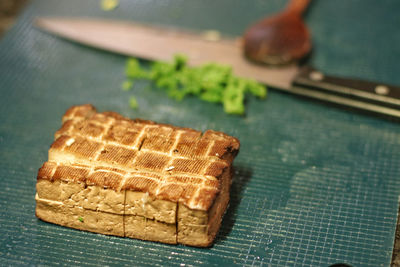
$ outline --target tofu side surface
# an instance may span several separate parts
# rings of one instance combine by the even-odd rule
[[[207,211],[195,210],[190,209],[182,204],[178,204],[178,218],[177,227],[178,231],[177,235],[178,243],[194,246],[205,247],[211,246],[219,229],[222,222],[223,216],[225,213],[229,204],[231,180],[231,169],[226,169],[221,177],[221,189],[211,208]]]
[[[59,202],[46,200],[36,198],[36,216],[44,221],[76,229],[99,233],[109,235],[124,236],[124,232],[123,215],[97,211],[87,210],[80,207],[70,207]]]

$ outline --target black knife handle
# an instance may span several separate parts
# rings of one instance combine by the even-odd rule
[[[302,68],[299,74],[294,80],[290,90],[294,93],[323,100],[350,107],[391,116],[392,117],[400,118],[400,87],[381,83],[328,76],[321,72],[313,68],[307,66]]]

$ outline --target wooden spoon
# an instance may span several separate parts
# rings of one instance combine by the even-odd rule
[[[310,34],[301,17],[311,0],[290,0],[284,11],[273,16],[265,18],[257,22],[248,28],[245,33],[243,38],[244,44],[244,55],[251,60],[261,63],[273,65],[279,65],[288,63],[302,58],[310,52],[311,48]]]

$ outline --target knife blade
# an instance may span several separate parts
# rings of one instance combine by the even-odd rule
[[[279,67],[268,67],[250,62],[243,57],[241,44],[239,38],[215,38],[211,40],[200,32],[122,21],[79,18],[44,17],[35,19],[35,25],[41,29],[66,39],[90,46],[125,55],[138,57],[150,60],[170,60],[176,54],[185,54],[188,58],[189,65],[198,65],[210,62],[216,62],[232,66],[234,73],[240,76],[253,79],[279,90],[354,108],[400,118],[400,88],[393,85],[329,76],[311,67],[305,67],[301,68],[295,64]]]

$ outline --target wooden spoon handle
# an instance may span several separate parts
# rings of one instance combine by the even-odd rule
[[[286,11],[292,13],[296,13],[297,15],[301,15],[306,9],[310,2],[310,0],[289,0],[291,1],[287,4]]]

